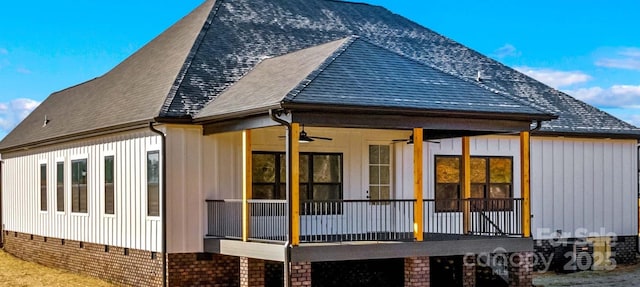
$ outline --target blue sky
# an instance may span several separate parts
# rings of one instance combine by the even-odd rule
[[[544,82],[598,107],[640,127],[640,19],[637,14],[640,9],[640,1],[632,0],[603,1],[599,0],[540,0],[534,1],[490,0],[486,1],[468,0],[365,0],[361,2],[382,6]],[[200,4],[202,0],[147,1],[133,0],[91,1],[70,0],[48,1],[6,1],[0,11],[0,105],[0,137],[2,137],[51,93],[102,75]]]

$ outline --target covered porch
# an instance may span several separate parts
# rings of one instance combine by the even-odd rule
[[[362,126],[354,122],[354,116],[333,116],[325,118],[332,121],[343,120],[347,126],[327,127],[328,123],[318,121],[316,115],[299,114],[304,125],[292,121],[292,115],[281,111],[270,119],[253,119],[244,123],[209,125],[204,131],[212,136],[223,133],[236,138],[236,143],[242,145],[240,188],[233,193],[206,199],[207,239],[298,245],[325,243],[349,243],[374,244],[384,242],[446,241],[472,239],[495,239],[528,238],[530,214],[528,207],[528,150],[530,122],[521,122],[504,126],[484,120],[469,120],[464,123],[467,130],[455,130],[455,119],[443,124],[448,129],[407,128],[403,126]],[[510,160],[509,175],[509,192],[495,196],[489,195],[490,184],[483,186],[486,195],[478,196],[472,174],[471,137],[498,132],[511,134],[508,140],[511,144],[515,142],[520,155]],[[440,146],[443,140],[460,146],[460,152],[455,158],[459,172],[452,176],[460,179],[455,184],[456,198],[443,198],[444,192],[436,193],[436,181],[441,181],[436,174],[438,153],[432,146]],[[284,121],[284,127],[260,127],[254,123]],[[308,142],[300,136],[323,136],[312,142]],[[387,146],[388,150],[380,157],[378,148]],[[454,156],[447,153],[448,162]],[[451,139],[444,138],[448,136],[461,136]],[[493,130],[486,130],[489,123]],[[266,164],[264,158],[271,158]],[[407,119],[399,123],[411,122]]]

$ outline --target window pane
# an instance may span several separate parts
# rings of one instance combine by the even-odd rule
[[[369,169],[369,183],[372,184],[380,184],[380,167],[378,166],[370,166]]]
[[[387,145],[381,145],[383,146],[379,146],[380,154],[380,164],[390,164],[390,147]]]
[[[105,162],[104,166],[105,170],[105,181],[104,185],[105,193],[105,214],[114,214],[115,199],[114,188],[114,157],[112,156],[105,157]]]
[[[341,198],[340,193],[340,186],[338,185],[314,185],[313,190],[313,199],[316,200],[336,200]]]
[[[510,196],[510,185],[508,184],[491,184],[489,195],[490,198],[509,198]]]
[[[60,212],[64,212],[64,162],[58,162],[56,165],[56,210]]]
[[[390,184],[390,170],[388,166],[381,166],[380,169],[380,184],[384,184],[386,185]]]
[[[436,211],[440,212],[451,211],[458,211],[458,197],[459,193],[457,184],[440,184],[436,186]]]
[[[472,157],[470,162],[471,182],[474,183],[486,183],[486,158],[482,158]]]
[[[512,158],[490,158],[490,183],[512,183]]]
[[[159,151],[152,151],[147,153],[147,206],[148,216],[159,216],[160,214],[159,182],[160,171],[159,170]]]
[[[40,210],[42,211],[46,211],[47,209],[47,181],[46,168],[46,164],[41,164],[40,167],[40,198]]]
[[[369,163],[372,164],[379,164],[380,162],[380,146],[376,145],[370,145],[369,148]]]
[[[275,183],[276,175],[275,154],[252,154],[252,178],[253,182],[260,183]]]
[[[483,198],[485,197],[484,192],[485,187],[484,185],[476,184],[472,184],[471,187],[471,198]]]
[[[386,200],[390,199],[390,187],[388,186],[371,186],[369,187],[369,191],[370,199],[373,200]]]
[[[253,185],[253,194],[252,198],[255,199],[276,199],[275,194],[274,185]]]
[[[308,183],[309,181],[309,155],[307,154],[301,154],[299,157],[299,179],[300,183]]]
[[[460,161],[458,157],[436,157],[436,183],[459,183],[460,179]]]
[[[314,182],[323,183],[336,183],[341,182],[341,159],[339,155],[313,155],[313,178]]]
[[[86,158],[81,160],[76,160],[72,161],[72,212],[79,212],[86,213],[88,204],[87,191],[87,162]]]
[[[280,168],[279,167],[280,176],[279,174],[280,182],[282,183],[286,183],[286,177],[287,175],[286,170],[287,162],[286,155],[284,154],[279,154]]]

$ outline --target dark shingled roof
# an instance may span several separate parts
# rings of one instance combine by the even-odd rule
[[[358,3],[324,0],[210,0],[105,75],[89,82],[53,94],[44,102],[0,143],[0,150],[81,134],[85,132],[159,118],[194,118],[205,106],[248,73],[267,57],[276,57],[355,35],[373,44],[421,63],[472,82],[480,70],[483,76],[482,86],[489,89],[521,100],[550,113],[558,115],[559,119],[543,123],[542,132],[602,136],[640,137],[640,129],[545,85],[502,64],[381,7]],[[45,115],[51,120],[47,127],[41,128]]]
[[[274,58],[267,59],[259,64],[251,71],[209,104],[195,118],[199,120],[255,111],[263,112],[270,108],[278,108],[292,104],[315,106],[357,107],[366,108],[373,107],[428,111],[467,113],[472,114],[483,113],[537,116],[538,119],[550,116],[544,112],[513,98],[492,91],[420,63],[373,44],[356,36],[305,49]]]

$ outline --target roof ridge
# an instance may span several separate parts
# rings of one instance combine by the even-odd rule
[[[292,90],[283,98],[282,102],[292,101],[299,94],[314,80],[350,47],[356,40],[360,39],[360,36],[356,35],[351,35],[341,39],[346,39],[344,43],[338,48],[321,64],[303,80]],[[329,41],[328,43],[333,41]]]
[[[216,17],[220,7],[225,0],[210,0],[215,2],[209,13],[209,15],[205,21],[198,35],[195,40],[191,49],[185,60],[183,65],[170,89],[165,101],[161,107],[158,116],[162,115],[175,99],[175,97],[193,61],[204,41],[204,39],[208,31],[212,26],[214,18]],[[184,115],[190,117],[192,116],[186,115]]]

